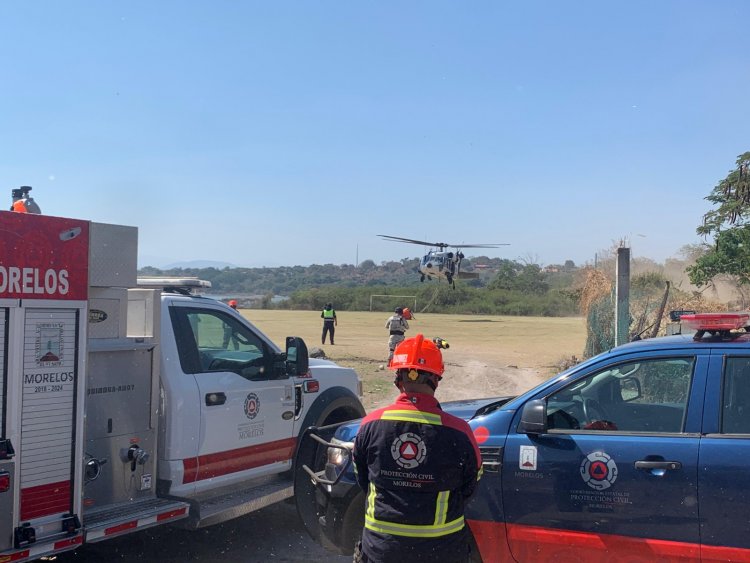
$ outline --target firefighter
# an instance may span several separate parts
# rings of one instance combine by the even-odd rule
[[[335,326],[337,326],[337,318],[335,310],[333,308],[331,303],[327,303],[321,313],[321,318],[323,318],[322,344],[325,344],[326,334],[329,334],[330,345],[334,345]]]
[[[470,561],[469,533],[464,523],[464,506],[475,490],[481,471],[481,460],[476,441],[467,422],[443,412],[434,395],[444,371],[441,349],[448,347],[445,341],[436,338],[437,344],[419,334],[400,343],[396,348],[390,368],[396,372],[394,383],[401,393],[394,404],[374,411],[364,418],[354,442],[353,456],[357,481],[366,494],[365,524],[361,540],[355,548],[354,562],[377,563],[425,562],[456,563]]]
[[[42,214],[39,206],[29,194],[32,188],[29,186],[21,186],[20,188],[12,189],[12,205],[10,209],[12,211],[26,213]]]
[[[410,328],[407,321],[404,317],[404,309],[401,307],[396,307],[393,315],[386,320],[385,328],[389,330],[389,338],[388,343],[389,351],[388,362],[390,362],[392,358],[397,345],[405,339],[405,331]]]
[[[235,329],[232,325],[225,323],[224,327],[223,348],[228,350],[229,349],[228,345],[232,342],[234,350],[239,350],[239,342],[235,333]],[[227,303],[232,309],[237,310],[238,302],[234,299],[230,299]]]

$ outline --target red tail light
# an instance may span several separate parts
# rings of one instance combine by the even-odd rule
[[[318,380],[308,380],[303,383],[303,389],[305,393],[314,393],[319,391],[320,385]]]
[[[11,481],[10,474],[3,470],[0,474],[0,493],[6,492],[10,490]]]

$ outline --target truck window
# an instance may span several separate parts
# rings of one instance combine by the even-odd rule
[[[218,311],[204,309],[174,308],[172,314],[176,333],[183,333],[176,338],[183,372],[190,373],[221,372],[230,371],[248,379],[259,380],[272,378],[272,355],[264,341],[233,317]]]
[[[722,392],[722,419],[721,432],[727,434],[750,434],[750,358],[734,357],[726,359]]]
[[[547,399],[548,429],[563,431],[596,430],[632,432],[680,433],[683,428],[694,364],[694,357],[633,361],[617,365],[575,381]]]

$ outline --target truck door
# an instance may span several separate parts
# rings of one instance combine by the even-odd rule
[[[684,355],[612,360],[605,366],[594,366],[526,405],[540,410],[548,428],[532,433],[512,432],[508,436],[502,472],[503,494],[509,544],[515,560],[556,560],[603,561],[623,557],[630,561],[670,560],[674,557],[684,561],[700,560],[697,477],[700,419],[708,356]]]
[[[750,464],[750,354],[743,356],[717,354],[712,357],[704,409],[704,436],[701,441],[699,468],[699,502],[701,513],[702,556],[704,561],[750,560],[750,536],[747,531],[750,518],[750,484],[747,478],[747,468]]]
[[[186,307],[172,307],[171,312],[182,363],[194,377],[199,391],[200,433],[197,458],[184,461],[186,482],[194,479],[200,491],[201,484],[213,480],[212,488],[219,481],[229,483],[250,477],[282,472],[290,468],[296,441],[293,437],[294,407],[294,388],[292,379],[287,375],[282,357],[262,338],[233,315],[217,309]]]

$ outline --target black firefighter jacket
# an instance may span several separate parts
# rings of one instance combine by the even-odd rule
[[[464,561],[469,553],[464,518],[464,506],[474,491],[481,473],[481,459],[475,438],[465,421],[442,411],[436,399],[428,394],[404,394],[390,406],[374,411],[364,418],[355,440],[353,454],[358,483],[366,494],[365,528],[363,532],[362,549],[369,560],[379,563],[429,561],[433,563]]]

